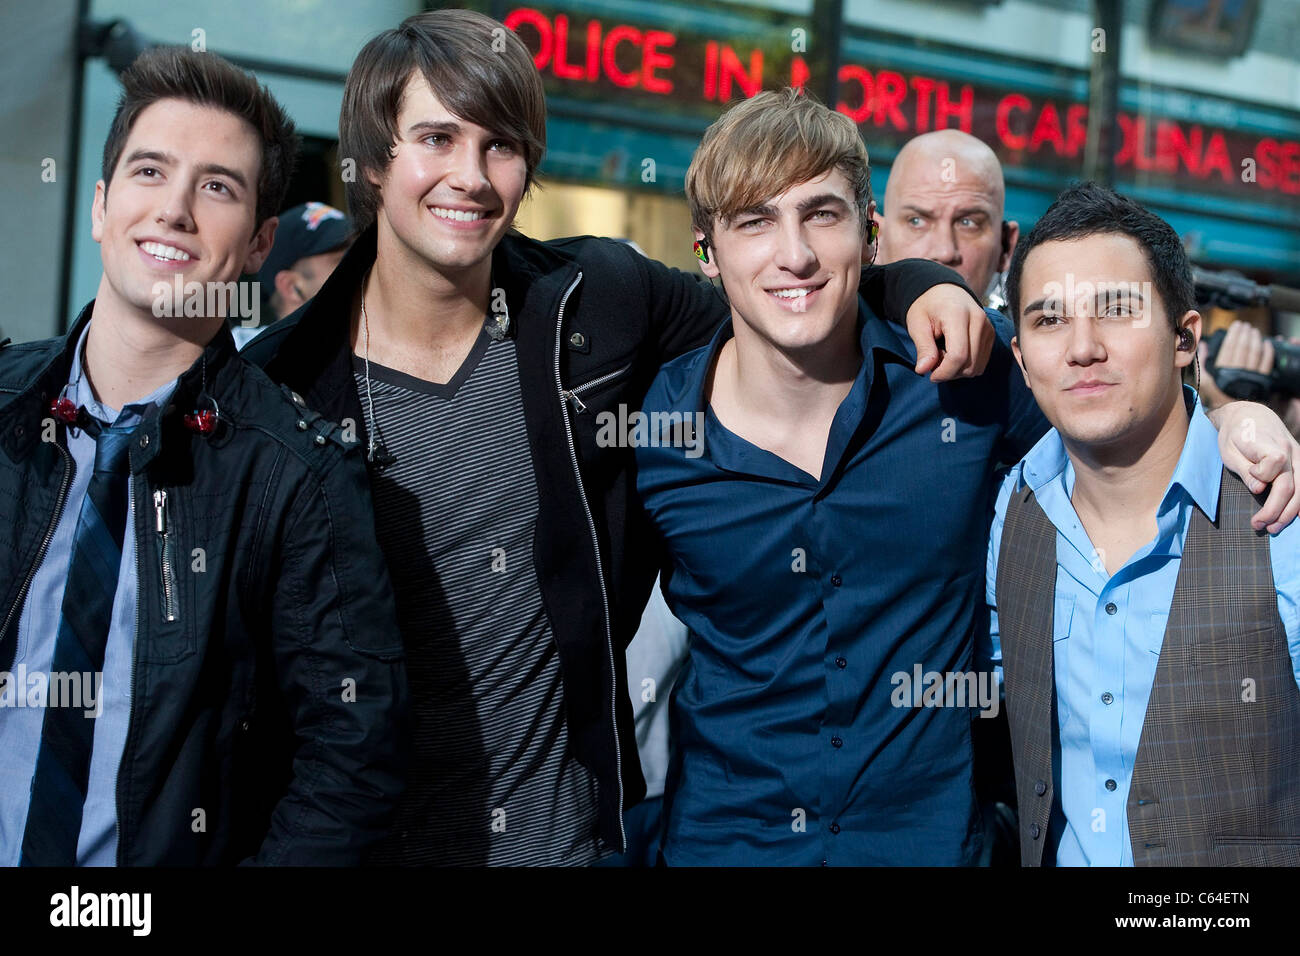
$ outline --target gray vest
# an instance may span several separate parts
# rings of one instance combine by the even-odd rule
[[[1300,698],[1277,605],[1267,534],[1251,530],[1250,517],[1258,506],[1239,478],[1223,471],[1216,523],[1211,523],[1198,507],[1193,509],[1139,745],[1126,806],[1134,865],[1300,865]],[[1053,651],[1053,614],[1057,569],[1057,532],[1027,487],[1010,496],[999,554],[996,589],[1005,679],[1005,699],[1012,741],[1019,806],[1022,865],[1041,865],[1057,781],[1052,776],[1052,753],[1058,741]]]

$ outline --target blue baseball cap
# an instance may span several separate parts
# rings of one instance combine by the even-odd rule
[[[258,274],[258,279],[269,290],[274,288],[274,279],[279,272],[290,268],[301,259],[335,250],[348,245],[354,237],[353,223],[342,211],[325,203],[313,201],[290,208],[280,215],[272,249]]]

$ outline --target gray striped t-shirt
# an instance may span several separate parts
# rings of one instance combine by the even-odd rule
[[[513,340],[493,341],[484,330],[451,382],[437,385],[370,363],[370,386],[378,432],[396,461],[373,478],[378,535],[393,579],[411,689],[413,748],[408,784],[390,834],[372,858],[379,863],[450,865],[585,865],[603,855],[596,833],[597,801],[595,778],[569,753],[558,650],[543,605],[532,557],[538,495],[526,430]],[[363,360],[354,356],[354,372],[363,407],[368,410]]]

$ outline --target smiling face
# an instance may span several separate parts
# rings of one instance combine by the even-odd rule
[[[112,175],[111,188],[97,182],[92,212],[92,235],[100,245],[104,269],[96,309],[126,307],[154,320],[155,284],[173,284],[178,274],[185,283],[232,282],[245,272],[255,272],[269,252],[276,222],[272,217],[255,230],[261,147],[256,131],[246,120],[226,111],[176,99],[162,99],[145,108],[136,118]]]
[[[757,207],[742,211],[727,222],[715,222],[709,263],[702,264],[703,272],[712,277],[721,276],[734,318],[775,349],[794,355],[851,334],[856,322],[858,289],[864,238],[849,180],[840,170],[834,169],[818,177],[797,185]]]
[[[1124,234],[1100,234],[1066,241],[1047,241],[1031,249],[1024,261],[1021,286],[1023,307],[1013,348],[1038,405],[1068,445],[1115,447],[1130,443],[1149,444],[1181,405],[1181,370],[1192,362],[1200,329],[1200,314],[1189,310],[1176,323],[1191,333],[1190,348],[1180,349],[1145,256],[1135,240]]]
[[[384,174],[366,173],[379,189],[381,205],[378,214],[381,248],[403,246],[445,276],[453,276],[473,268],[488,266],[491,253],[515,219],[527,182],[527,165],[520,145],[507,137],[454,116],[442,104],[418,71],[408,81],[397,118],[397,135],[391,162]]]

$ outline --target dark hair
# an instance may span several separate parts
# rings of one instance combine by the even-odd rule
[[[357,174],[344,182],[349,210],[360,231],[374,222],[381,202],[379,191],[364,175],[367,170],[382,174],[392,160],[402,95],[411,76],[419,70],[446,110],[466,121],[497,132],[521,144],[527,168],[526,192],[534,186],[534,174],[546,147],[546,107],[542,82],[528,49],[512,31],[485,15],[469,10],[447,9],[416,14],[371,40],[359,53],[347,77],[340,116],[340,156],[355,161]]]
[[[1093,181],[1073,185],[1060,194],[1024,239],[1017,244],[1006,280],[1007,300],[1013,322],[1019,330],[1021,303],[1021,281],[1024,262],[1033,248],[1045,242],[1074,240],[1101,234],[1122,234],[1136,241],[1147,261],[1157,290],[1164,304],[1170,325],[1176,333],[1179,319],[1195,306],[1194,286],[1189,261],[1179,236],[1167,222],[1130,199]]]
[[[212,52],[196,52],[184,47],[156,47],[144,51],[120,77],[125,89],[119,102],[104,146],[102,176],[107,189],[136,118],[149,106],[162,99],[177,99],[230,112],[249,122],[256,131],[262,144],[261,166],[257,184],[256,227],[280,210],[297,155],[299,138],[288,115],[265,87],[252,75]]]

